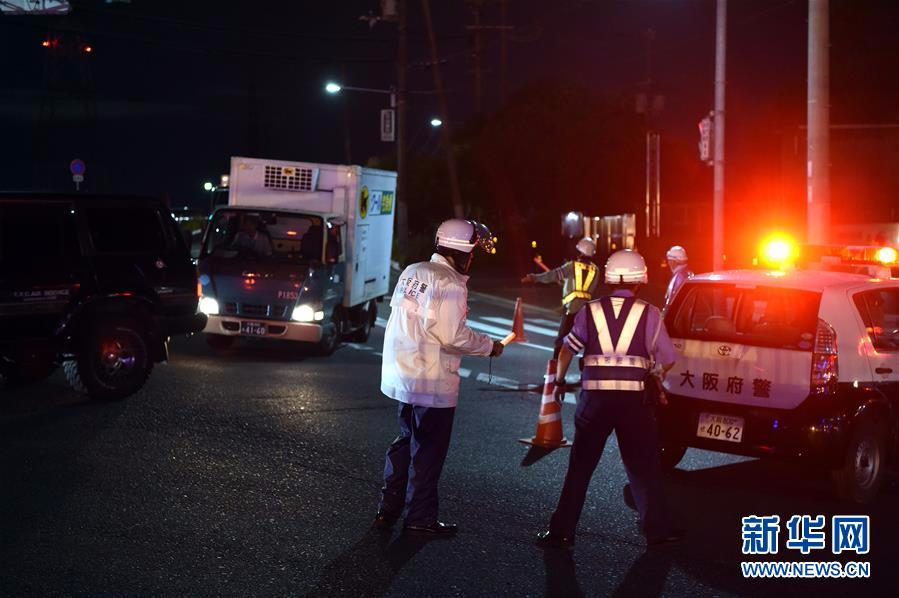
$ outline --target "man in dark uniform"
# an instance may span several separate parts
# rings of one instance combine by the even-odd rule
[[[634,297],[639,285],[647,282],[647,270],[643,258],[636,252],[627,250],[614,253],[606,263],[605,282],[618,288],[610,295],[591,302],[579,312],[561,350],[555,380],[563,380],[573,355],[585,351],[584,368],[581,378],[581,394],[575,413],[575,436],[568,469],[557,508],[552,516],[549,530],[538,534],[537,544],[546,547],[568,547],[574,544],[575,531],[585,500],[589,482],[601,456],[608,437],[614,430],[649,547],[682,539],[683,532],[672,528],[665,503],[658,448],[658,434],[652,405],[645,398],[644,381],[653,361],[663,374],[674,365],[675,353],[657,308]]]

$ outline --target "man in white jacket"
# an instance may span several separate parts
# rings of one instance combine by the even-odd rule
[[[391,314],[386,328],[383,352],[381,392],[398,402],[398,420],[400,432],[387,451],[382,494],[375,526],[389,529],[406,509],[403,532],[424,535],[443,535],[456,533],[456,526],[438,521],[438,483],[449,445],[460,382],[458,371],[462,355],[499,356],[502,352],[503,344],[467,327],[467,282],[475,245],[490,253],[494,252],[494,240],[486,226],[472,221],[454,219],[442,222],[437,232],[436,249],[429,262],[421,262],[408,266],[401,275],[390,302]]]

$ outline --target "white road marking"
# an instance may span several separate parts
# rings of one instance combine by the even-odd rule
[[[557,334],[557,329],[552,329],[538,326],[525,322],[523,325],[525,332],[532,332],[538,334],[555,338]],[[513,323],[510,319],[506,318],[489,316],[491,317],[481,317],[480,319],[493,323],[506,326],[511,327]]]
[[[474,320],[468,320],[467,325],[474,329],[494,335],[498,337],[504,337],[509,331],[495,326],[494,326],[478,322]],[[548,347],[528,342],[523,343],[513,343],[513,345],[519,345],[533,348],[544,351],[551,352],[553,351],[552,347]]]
[[[548,327],[554,330],[553,334],[557,333],[555,331],[558,329],[559,321],[550,320],[545,318],[527,318],[531,322],[539,325]]]
[[[471,370],[467,368],[460,367],[458,370],[459,375],[464,378],[469,378],[471,374]]]
[[[505,388],[517,390],[520,389],[521,385],[518,381],[496,375],[490,376],[486,373],[482,372],[477,375],[477,381],[487,383]]]

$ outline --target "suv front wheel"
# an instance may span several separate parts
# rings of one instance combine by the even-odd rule
[[[880,426],[870,419],[864,419],[855,426],[844,458],[843,466],[832,473],[838,495],[842,498],[860,504],[869,503],[877,493],[883,478],[886,453],[885,436]]]
[[[107,321],[88,331],[79,344],[76,355],[64,362],[66,378],[73,389],[100,400],[121,400],[138,391],[147,380],[153,367],[153,363],[149,356],[147,337],[142,328],[133,321],[121,319]]]

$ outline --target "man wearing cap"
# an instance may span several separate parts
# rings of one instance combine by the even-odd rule
[[[664,309],[666,310],[673,300],[677,292],[687,279],[693,278],[693,272],[689,269],[687,253],[682,246],[676,245],[670,248],[666,254],[667,263],[671,272],[671,277],[665,295],[665,302]]]
[[[644,259],[635,251],[625,250],[610,255],[605,268],[605,282],[616,289],[609,295],[592,301],[578,313],[571,331],[566,337],[557,365],[556,380],[562,380],[574,355],[584,352],[580,394],[575,415],[575,435],[564,485],[548,530],[537,535],[537,544],[544,547],[573,547],[576,527],[585,501],[589,482],[602,454],[609,435],[614,431],[641,521],[641,529],[650,547],[680,540],[684,533],[671,526],[665,503],[659,455],[658,434],[652,405],[646,399],[644,384],[656,382],[647,376],[655,363],[661,376],[674,365],[675,352],[657,308],[635,297],[637,289],[648,281]]]
[[[374,523],[377,528],[388,529],[405,513],[404,533],[431,536],[446,536],[456,532],[458,526],[438,521],[438,482],[448,450],[460,382],[458,371],[462,355],[500,356],[504,345],[466,326],[467,306],[467,281],[475,246],[480,247],[488,253],[495,253],[495,239],[483,224],[460,219],[452,219],[442,223],[437,231],[435,252],[430,261],[411,264],[401,274],[390,303],[391,313],[386,327],[383,352],[381,392],[398,402],[397,417],[400,433],[387,450],[380,504]]]
[[[586,237],[578,241],[576,248],[578,255],[574,260],[568,261],[558,267],[539,274],[530,273],[521,279],[522,284],[534,282],[547,284],[556,283],[563,286],[562,295],[562,306],[564,311],[560,321],[557,337],[554,343],[553,359],[557,359],[565,336],[570,332],[576,313],[591,299],[598,285],[598,269],[591,259],[595,253],[595,242],[591,239]]]

